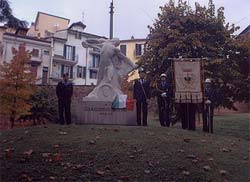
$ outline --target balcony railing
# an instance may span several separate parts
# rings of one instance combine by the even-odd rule
[[[59,51],[55,52],[53,57],[53,61],[60,63],[62,63],[68,65],[75,65],[77,64],[79,59],[79,55],[77,54],[73,57],[74,56],[70,56],[73,58],[68,58],[64,56],[63,52],[57,52]]]

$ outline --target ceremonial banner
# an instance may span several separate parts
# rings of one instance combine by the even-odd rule
[[[196,61],[192,62],[188,61],[174,61],[174,66],[175,86],[175,102],[178,103],[201,103],[202,101],[203,95],[201,85],[201,68],[200,61]]]

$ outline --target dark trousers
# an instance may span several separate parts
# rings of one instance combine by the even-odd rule
[[[148,103],[145,101],[136,101],[137,115],[137,125],[140,126],[141,124],[141,117],[142,119],[141,115],[143,115],[143,126],[147,126],[147,122],[148,108]]]
[[[58,100],[59,112],[59,120],[60,124],[64,124],[65,122],[64,118],[64,114],[65,112],[65,116],[66,122],[67,124],[71,124],[71,101],[69,100],[64,100],[60,99]]]
[[[213,104],[207,105],[208,104],[204,104],[203,113],[203,130],[204,132],[208,132],[213,133],[213,122],[214,108]]]
[[[196,129],[195,122],[195,120],[196,106],[197,108],[196,104],[190,103],[184,103],[180,104],[180,112],[181,110],[180,116],[181,114],[182,127],[183,129],[194,130]]]
[[[159,96],[157,101],[158,101],[159,114],[159,118],[161,126],[165,126],[169,127],[170,125],[170,103],[167,99],[160,97]]]

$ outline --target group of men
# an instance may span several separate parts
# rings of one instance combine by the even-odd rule
[[[135,80],[134,87],[134,99],[136,100],[137,120],[137,125],[140,126],[140,125],[147,126],[148,104],[151,95],[157,97],[158,108],[160,125],[164,127],[169,127],[171,122],[171,113],[174,100],[174,94],[172,80],[168,79],[166,74],[161,74],[159,80],[156,84],[155,88],[152,89],[150,85],[150,81],[146,79],[144,70],[139,70],[139,79]],[[213,132],[213,112],[214,106],[213,108],[214,98],[214,91],[211,85],[211,80],[206,78],[204,87],[205,91],[205,97],[203,105],[202,103],[203,119],[203,130],[206,132]],[[178,106],[178,111],[180,116],[183,129],[194,130],[196,129],[195,123],[196,117],[196,112],[199,104],[191,103],[179,103]]]
[[[171,118],[172,104],[174,95],[172,81],[168,80],[166,74],[161,74],[159,80],[156,85],[152,92],[152,90],[150,81],[146,79],[146,75],[143,70],[139,70],[139,79],[135,80],[134,85],[133,94],[136,101],[137,121],[137,126],[147,126],[148,106],[149,101],[152,95],[157,97],[158,108],[159,112],[159,117],[160,125],[164,127],[169,127],[171,122]],[[59,114],[59,120],[60,124],[71,124],[71,98],[73,94],[73,84],[69,80],[69,76],[67,73],[63,75],[63,80],[59,82],[56,88],[56,93],[58,98]],[[214,91],[211,86],[211,80],[206,78],[205,85],[205,96],[206,100],[204,101],[203,110],[203,130],[207,132],[213,132],[213,113]],[[182,129],[195,130],[195,115],[197,108],[197,104],[191,103],[183,103],[179,105],[179,112],[181,117],[182,125]]]

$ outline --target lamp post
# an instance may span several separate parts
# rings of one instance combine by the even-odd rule
[[[112,1],[110,7],[110,33],[109,38],[112,39],[113,37],[113,17],[114,11],[113,0]]]

